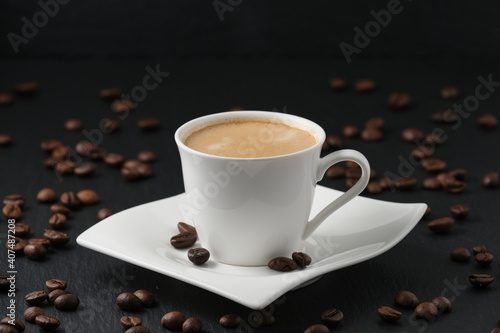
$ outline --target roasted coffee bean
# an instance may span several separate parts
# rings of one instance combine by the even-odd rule
[[[26,295],[25,298],[26,303],[30,306],[32,306],[40,304],[46,300],[48,299],[48,294],[44,291],[35,291]]]
[[[345,170],[343,167],[339,166],[331,166],[326,172],[326,174],[327,178],[331,179],[335,179],[344,177],[345,175]]]
[[[283,272],[287,272],[295,270],[297,267],[297,265],[295,261],[289,258],[285,257],[278,257],[271,259],[268,264],[268,267],[274,270],[280,271]]]
[[[452,100],[458,98],[459,94],[459,91],[457,87],[455,86],[450,85],[442,88],[440,94],[441,98],[445,99],[446,100]]]
[[[95,160],[102,159],[106,154],[106,150],[94,144],[87,141],[79,141],[75,147],[75,151],[80,155],[86,157],[88,157]]]
[[[469,281],[474,287],[483,288],[487,287],[495,281],[494,277],[486,274],[473,274],[469,276]]]
[[[59,279],[50,279],[45,282],[45,285],[48,290],[51,291],[58,289],[65,290],[67,286],[67,282],[63,280]]]
[[[37,195],[36,198],[39,202],[45,203],[50,202],[57,200],[57,193],[51,188],[44,188],[40,190]]]
[[[398,320],[402,317],[402,313],[387,306],[383,306],[379,308],[378,308],[377,312],[380,318],[383,320],[387,322],[394,322]]]
[[[235,314],[226,314],[220,318],[219,323],[222,327],[227,328],[234,328],[240,325],[241,321],[241,317],[239,315]]]
[[[382,188],[379,182],[374,181],[370,181],[367,186],[366,189],[366,191],[370,194],[378,194],[382,192]]]
[[[98,194],[95,191],[88,189],[84,190],[82,190],[77,193],[77,196],[83,205],[93,205],[98,203],[99,202],[99,198]]]
[[[67,146],[64,146],[63,145],[56,147],[51,153],[51,157],[58,159],[64,160],[67,156],[69,154],[69,150]]]
[[[481,252],[483,253],[478,253],[475,255],[475,259],[478,264],[482,266],[489,266],[493,262],[494,258],[492,254],[487,252]]]
[[[80,119],[72,118],[71,119],[67,119],[64,123],[64,128],[68,131],[81,131],[83,128],[83,123]]]
[[[142,305],[140,300],[137,296],[132,293],[128,292],[125,292],[117,296],[116,301],[117,305],[123,310],[135,310],[140,309]]]
[[[113,88],[105,88],[100,90],[99,93],[99,97],[105,100],[113,100],[121,96],[122,91],[121,89],[116,87],[111,87]]]
[[[125,162],[121,170],[121,176],[127,180],[135,180],[150,177],[152,173],[151,167],[144,163],[137,160],[130,160]]]
[[[202,323],[200,319],[193,317],[189,318],[187,318],[182,325],[182,332],[185,333],[196,333],[201,332],[202,328]]]
[[[136,327],[132,327],[126,330],[125,333],[151,333],[150,329],[146,327],[142,326],[134,326]]]
[[[134,292],[134,294],[140,301],[143,307],[150,307],[154,305],[155,303],[155,299],[154,295],[150,292],[146,290],[138,290]]]
[[[394,300],[394,302],[399,305],[408,308],[415,308],[419,303],[417,296],[413,293],[409,291],[400,291],[395,295]]]
[[[465,190],[467,186],[465,182],[457,180],[454,178],[450,176],[443,178],[442,183],[443,188],[447,191],[451,193],[459,193]]]
[[[51,243],[48,239],[42,238],[34,238],[29,240],[29,244],[38,244],[43,245],[47,250],[50,247]]]
[[[183,232],[174,236],[170,239],[170,242],[172,246],[179,249],[186,248],[191,246],[195,243],[197,239],[197,235],[196,233],[188,232]]]
[[[6,134],[0,133],[0,146],[9,146],[12,142],[12,138],[11,136]]]
[[[15,327],[8,324],[6,324],[0,323],[0,333],[18,333],[18,331]]]
[[[25,204],[26,200],[24,196],[19,194],[12,194],[4,197],[3,202],[4,205],[16,205],[22,208]]]
[[[209,259],[210,255],[209,251],[207,249],[201,248],[193,248],[188,251],[188,259],[193,263],[197,265],[200,265],[204,263]]]
[[[270,313],[266,311],[255,311],[253,315],[249,318],[250,324],[254,327],[266,326],[270,326],[274,324],[275,322],[275,317]]]
[[[115,100],[111,105],[111,110],[116,113],[122,113],[131,111],[134,107],[133,103],[127,100]]]
[[[415,317],[425,319],[429,321],[436,317],[439,313],[438,309],[433,303],[429,302],[423,302],[416,307],[414,311]]]
[[[424,213],[423,218],[425,218],[429,216],[431,212],[431,208],[428,206],[427,205],[426,211]]]
[[[137,125],[140,129],[144,131],[148,131],[155,130],[159,128],[161,124],[161,120],[159,118],[153,117],[145,117],[143,118],[142,118],[137,121]]]
[[[104,156],[103,161],[108,165],[114,167],[118,167],[122,165],[124,161],[124,156],[120,154],[114,153],[109,153]]]
[[[444,141],[442,137],[434,133],[430,133],[426,135],[423,142],[431,146],[436,146],[440,145]]]
[[[366,78],[364,79],[358,79],[355,83],[355,90],[358,92],[364,93],[373,91],[376,87],[376,83],[372,79]]]
[[[101,208],[97,213],[97,217],[100,221],[114,214],[113,211],[107,208]]]
[[[342,148],[343,146],[343,144],[341,138],[335,135],[328,135],[326,138],[325,142],[327,145],[328,150],[337,150]]]
[[[22,212],[20,207],[16,205],[14,205],[8,204],[3,207],[2,212],[6,219],[19,219],[21,216]]]
[[[439,172],[443,171],[446,167],[447,165],[445,161],[436,158],[428,157],[429,158],[424,158],[421,163],[422,166],[426,171],[431,172]]]
[[[352,125],[347,125],[342,128],[342,135],[347,138],[353,138],[359,136],[359,130],[356,126]]]
[[[45,229],[43,236],[44,238],[49,240],[53,246],[57,247],[62,246],[68,243],[70,239],[69,235],[65,234],[65,233],[49,229]]]
[[[166,328],[170,330],[179,330],[183,327],[182,326],[186,319],[185,315],[183,313],[176,311],[172,311],[167,313],[162,317],[161,321],[161,325]]]
[[[370,118],[365,124],[365,128],[372,127],[376,128],[382,131],[384,129],[385,125],[385,121],[383,118],[379,117],[373,117],[375,118]]]
[[[79,306],[80,302],[78,296],[74,294],[68,294],[66,293],[61,295],[54,300],[54,305],[58,310],[69,311],[74,311]]]
[[[489,172],[484,175],[482,179],[482,186],[486,188],[495,188],[500,186],[500,174],[497,172]]]
[[[310,256],[305,253],[301,252],[293,252],[292,254],[292,258],[298,266],[303,268],[307,266],[311,263],[312,260]]]
[[[428,228],[432,231],[436,233],[443,233],[448,231],[454,226],[455,222],[454,218],[446,217],[445,217],[433,220],[428,223]]]
[[[80,206],[81,204],[81,202],[77,195],[74,192],[70,191],[69,192],[65,192],[61,194],[60,199],[61,203],[68,207],[74,208]]]
[[[450,311],[452,307],[450,300],[445,297],[441,296],[437,296],[431,300],[431,303],[435,305],[440,313],[447,311]]]
[[[60,289],[56,289],[52,291],[48,294],[48,302],[51,304],[53,304],[56,298],[67,293],[64,290]]]
[[[345,176],[348,178],[353,178],[358,179],[361,177],[362,173],[362,172],[361,168],[348,168],[345,172]]]
[[[121,326],[125,328],[126,330],[132,327],[140,326],[142,325],[142,321],[140,318],[132,316],[123,316],[122,318],[121,316],[120,322]]]
[[[44,315],[44,313],[42,309],[38,307],[34,306],[27,308],[24,313],[24,318],[27,322],[34,323],[35,323],[35,318],[40,315]]]
[[[60,320],[54,317],[43,315],[37,315],[35,319],[36,324],[42,329],[50,331],[57,329],[60,325]]]
[[[494,329],[489,332],[491,333],[500,333],[500,328],[494,328]]]
[[[150,163],[156,161],[156,156],[154,152],[150,151],[140,151],[138,154],[137,159],[142,162],[146,163]]]
[[[428,147],[424,146],[419,146],[415,148],[414,148],[411,153],[414,158],[418,160],[421,160],[428,157],[432,156],[434,152],[434,150]]]
[[[438,190],[442,189],[442,184],[437,178],[429,177],[431,178],[426,178],[422,183],[422,188],[430,190]]]
[[[374,127],[368,127],[364,129],[363,129],[361,133],[361,137],[364,141],[373,142],[379,141],[383,139],[383,134],[381,131]]]
[[[96,165],[94,163],[90,162],[85,162],[74,168],[74,173],[78,176],[83,177],[88,176],[94,174],[96,169]]]
[[[388,105],[393,109],[398,110],[403,109],[409,106],[411,102],[410,94],[404,93],[395,92],[390,95],[388,99]]]
[[[322,324],[315,324],[310,326],[304,330],[304,333],[329,333],[330,331],[327,326],[326,326]]]
[[[343,320],[344,316],[343,312],[335,308],[330,309],[326,310],[321,314],[321,321],[325,324],[329,326],[337,325]]]
[[[49,153],[50,153],[55,149],[63,145],[61,141],[53,139],[49,139],[41,142],[40,146],[43,151]]]
[[[21,222],[17,223],[16,223],[14,227],[15,235],[19,237],[25,237],[29,234],[31,229],[29,225],[24,223],[19,223]]]
[[[75,163],[71,161],[67,160],[63,160],[59,162],[57,162],[54,166],[54,168],[57,172],[58,173],[62,175],[67,174],[71,174],[75,171],[74,170]]]
[[[450,258],[455,261],[458,262],[467,262],[470,260],[471,254],[469,250],[465,248],[455,248],[450,254]]]
[[[448,172],[448,174],[449,176],[453,177],[458,180],[464,180],[466,176],[467,172],[465,169],[454,169]]]
[[[12,320],[12,318],[8,317],[4,317],[0,322],[2,324],[9,325],[15,328],[20,332],[25,330],[25,325],[19,318],[15,318],[14,320],[14,324],[11,324]]]
[[[401,136],[402,140],[409,143],[413,143],[421,141],[424,139],[424,135],[422,131],[416,128],[411,127],[406,129],[402,131]]]
[[[14,243],[8,242],[6,242],[6,248],[10,250],[14,250],[15,252],[19,252],[23,251],[25,246],[26,246],[26,240],[25,242],[22,238],[15,236],[14,239]],[[9,240],[10,242],[10,239]]]
[[[40,260],[44,259],[47,253],[47,250],[43,245],[39,244],[28,244],[24,247],[23,251],[26,256],[27,257],[32,260]]]
[[[53,204],[50,208],[51,213],[56,214],[56,213],[60,213],[65,215],[69,215],[70,211],[67,207],[57,204]]]
[[[337,77],[329,80],[329,85],[332,90],[343,90],[346,88],[347,84],[346,80],[342,78],[338,77]]]
[[[55,213],[49,220],[49,225],[53,228],[57,230],[60,230],[66,228],[67,222],[67,220],[66,215],[59,213]]]
[[[14,95],[8,92],[0,92],[0,106],[5,106],[10,105],[14,103]]]
[[[383,190],[385,190],[391,188],[393,185],[393,180],[389,177],[384,177],[379,180],[379,184]]]
[[[413,177],[409,176],[407,177],[402,177],[395,180],[393,184],[396,189],[401,190],[413,190],[417,184],[417,179]]]
[[[482,245],[478,245],[480,246],[474,246],[473,249],[474,254],[481,253],[486,253],[487,251],[486,246]]]
[[[495,129],[498,125],[498,121],[496,117],[492,114],[487,113],[480,116],[477,120],[477,125],[482,129],[487,130],[491,130]]]
[[[102,121],[101,125],[101,129],[104,133],[108,134],[116,132],[120,127],[120,125],[119,121],[112,119],[106,119]]]
[[[16,84],[13,87],[13,91],[18,94],[23,95],[31,95],[35,93],[39,90],[39,84],[37,81],[31,80],[33,81],[29,81]]]
[[[462,204],[458,204],[453,206],[450,208],[450,211],[453,217],[456,219],[462,220],[463,219],[468,216],[469,211],[469,207]]]
[[[195,233],[196,235],[196,229],[195,227],[183,222],[178,222],[177,227],[180,233],[187,232]]]
[[[62,158],[58,158],[50,157],[48,158],[47,158],[42,161],[42,165],[47,168],[54,168],[56,164],[62,161],[64,159]]]

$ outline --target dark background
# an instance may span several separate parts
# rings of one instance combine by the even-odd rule
[[[477,129],[476,118],[486,111],[499,116],[500,94],[495,91],[457,130],[431,122],[431,114],[460,102],[473,93],[480,75],[500,82],[498,33],[500,26],[495,16],[499,7],[494,1],[401,2],[404,8],[348,65],[338,45],[343,41],[353,44],[355,26],[363,27],[371,18],[370,12],[387,8],[386,1],[341,2],[297,1],[243,1],[220,20],[211,2],[180,1],[104,2],[74,0],[60,7],[58,14],[15,54],[5,36],[11,31],[20,34],[23,15],[30,20],[39,7],[35,2],[6,1],[0,2],[0,91],[9,91],[13,84],[36,78],[42,88],[34,97],[17,97],[14,105],[0,108],[0,132],[13,136],[13,145],[0,149],[0,197],[12,193],[23,193],[28,199],[21,221],[32,225],[31,237],[41,237],[50,215],[48,206],[36,202],[36,194],[42,187],[52,187],[59,193],[90,188],[100,193],[100,204],[72,212],[67,232],[72,238],[68,247],[51,251],[44,262],[35,262],[18,255],[17,310],[19,315],[25,310],[24,295],[35,290],[44,290],[44,280],[58,277],[69,282],[68,291],[78,294],[82,303],[76,312],[63,313],[47,305],[43,310],[63,321],[59,332],[123,332],[118,320],[125,314],[138,315],[153,332],[167,331],[158,324],[164,312],[178,310],[201,319],[207,332],[223,332],[217,321],[225,313],[237,313],[247,320],[253,311],[221,297],[179,281],[114,259],[78,246],[75,241],[79,234],[96,223],[96,211],[104,206],[117,211],[183,192],[179,157],[172,137],[176,128],[193,117],[221,111],[237,105],[249,109],[276,110],[304,116],[322,125],[328,133],[340,135],[342,126],[349,123],[361,127],[370,117],[381,116],[386,120],[385,138],[379,144],[344,138],[344,146],[363,152],[380,178],[386,170],[397,173],[399,155],[407,156],[415,146],[401,141],[400,132],[411,125],[427,133],[441,127],[450,138],[437,150],[436,156],[448,161],[448,169],[467,168],[467,190],[460,194],[422,190],[420,184],[411,192],[389,191],[370,197],[399,202],[425,202],[433,208],[430,218],[419,223],[400,244],[377,258],[328,274],[311,286],[285,294],[285,300],[267,308],[277,318],[273,327],[255,327],[241,332],[300,332],[319,321],[320,312],[333,307],[343,310],[345,319],[335,332],[487,332],[500,325],[498,281],[484,291],[469,287],[468,276],[472,273],[487,273],[499,278],[499,191],[481,188],[481,178],[488,171],[500,171],[500,129],[488,132]],[[62,125],[66,118],[81,118],[87,131],[95,129],[103,118],[119,119],[97,95],[100,88],[119,86],[126,92],[141,84],[148,65],[171,73],[126,119],[120,120],[120,132],[103,136],[101,147],[133,159],[140,150],[151,149],[159,156],[153,167],[154,177],[136,183],[123,180],[118,171],[98,161],[96,176],[86,179],[66,175],[60,183],[53,171],[42,168],[41,162],[46,156],[39,148],[40,141],[53,138],[72,146],[86,137],[81,133],[66,132]],[[423,302],[441,294],[449,281],[463,286],[453,300],[453,310],[431,323],[410,320],[411,311],[393,305],[393,295],[400,290],[412,290]],[[146,288],[156,295],[159,306],[137,312],[123,312],[113,302],[118,293]],[[482,269],[473,261],[460,265],[449,260],[449,252],[456,247],[472,248],[483,243],[496,258],[491,267]],[[425,225],[432,219],[449,215],[449,207],[460,202],[471,207],[470,216],[444,235],[433,234]],[[394,91],[410,92],[413,104],[405,111],[392,111],[387,105],[387,96]],[[384,304],[403,311],[403,320],[393,325],[380,321],[375,310]],[[136,126],[137,118],[156,115],[163,121],[160,130],[143,134]],[[373,93],[362,95],[352,90],[354,80],[371,76],[379,85]],[[438,91],[449,83],[459,87],[462,95],[455,101],[442,101]],[[335,76],[345,77],[349,85],[344,92],[331,92],[327,80]],[[4,245],[7,226],[2,217],[0,234],[2,270],[6,270]],[[322,185],[345,190],[344,180],[322,180]],[[430,175],[418,166],[413,174],[420,182]],[[0,295],[0,309],[6,308],[8,296]],[[27,332],[38,332],[36,326],[28,324]]]

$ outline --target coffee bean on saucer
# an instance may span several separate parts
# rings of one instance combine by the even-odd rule
[[[26,246],[26,240],[25,242],[22,238],[15,236],[14,239],[14,244],[6,242],[6,248],[14,251],[17,253],[23,251],[25,246]]]
[[[66,293],[61,295],[54,300],[54,306],[59,310],[68,311],[72,311],[76,310],[80,303],[78,296],[74,294],[70,294]]]
[[[365,128],[372,127],[376,128],[381,131],[384,129],[385,125],[385,121],[383,118],[379,117],[373,117],[375,118],[370,118],[365,124]]]
[[[46,249],[50,248],[51,243],[48,239],[42,238],[33,238],[29,240],[29,244],[38,244],[43,245]]]
[[[65,215],[69,215],[70,211],[67,207],[57,204],[52,204],[50,208],[51,213],[56,214],[56,213],[60,213]]]
[[[142,162],[146,163],[150,163],[156,161],[156,156],[154,152],[150,151],[140,151],[138,154],[137,159]]]
[[[43,203],[50,202],[57,200],[57,193],[51,188],[44,188],[40,190],[37,195],[36,198],[38,201]]]
[[[184,322],[185,322],[186,318],[184,314],[178,311],[172,311],[167,313],[162,317],[161,321],[161,325],[169,330],[179,330],[181,329]]]
[[[477,245],[479,246],[474,246],[473,249],[474,254],[482,253],[486,253],[487,251],[486,246],[482,245]]]
[[[159,118],[153,117],[145,117],[143,118],[142,118],[137,121],[137,125],[141,130],[146,131],[150,131],[155,130],[159,128],[161,124],[161,120]]]
[[[422,183],[422,188],[430,190],[438,190],[442,189],[442,184],[438,179],[433,177],[431,177],[424,179],[424,181]]]
[[[385,321],[388,322],[393,322],[397,321],[402,318],[402,313],[398,311],[387,306],[383,306],[379,308],[378,308],[377,312],[380,318]]]
[[[97,213],[97,217],[99,221],[100,221],[114,214],[113,211],[107,208],[101,208]]]
[[[8,92],[0,92],[0,106],[5,106],[10,105],[14,103],[14,95]]]
[[[292,254],[292,258],[298,266],[303,268],[307,266],[311,263],[312,260],[310,256],[305,253],[301,252],[293,252]]]
[[[27,322],[34,323],[35,323],[35,318],[40,315],[43,315],[44,313],[42,309],[36,306],[32,306],[28,308],[27,308],[24,313],[24,318]]]
[[[78,176],[83,177],[88,176],[94,174],[96,169],[96,165],[94,163],[90,162],[85,162],[74,168],[74,173]]]
[[[23,252],[26,256],[27,257],[32,260],[41,260],[45,257],[47,253],[47,249],[42,245],[38,244],[28,244],[24,246]]]
[[[134,326],[136,327],[132,327],[126,330],[125,333],[151,333],[150,329],[146,327],[142,326]]]
[[[48,222],[51,227],[57,230],[60,230],[66,228],[67,222],[67,220],[66,215],[59,213],[55,213],[57,214],[52,215]]]
[[[49,229],[45,229],[43,236],[44,238],[49,240],[53,246],[57,247],[62,246],[68,243],[70,239],[69,235],[65,234],[65,233]]]
[[[52,291],[48,294],[48,301],[50,304],[54,304],[55,299],[60,296],[67,293],[64,290],[60,289],[56,289]]]
[[[120,323],[123,328],[127,330],[128,329],[132,327],[140,326],[142,325],[142,321],[140,318],[132,316],[124,316],[120,318]]]
[[[388,99],[388,105],[393,109],[398,110],[403,109],[409,106],[411,102],[410,94],[404,93],[395,92],[390,95]]]
[[[56,147],[51,153],[51,157],[55,158],[56,159],[60,159],[61,161],[65,159],[69,153],[69,150],[67,146],[64,146],[63,145]]]
[[[455,86],[450,85],[442,88],[440,94],[441,98],[445,99],[446,100],[452,100],[458,98],[459,94],[459,91],[457,87]]]
[[[82,190],[77,193],[77,196],[81,203],[81,204],[86,205],[93,205],[98,203],[99,202],[99,198],[98,194],[95,191],[88,189],[84,190]]]
[[[202,323],[200,319],[193,317],[191,317],[186,319],[182,325],[182,332],[185,333],[196,333],[201,332],[202,328]]]
[[[413,293],[409,291],[400,291],[395,295],[394,300],[394,302],[399,305],[408,308],[415,308],[419,303],[417,296]]]
[[[450,311],[452,307],[450,300],[445,297],[441,296],[437,296],[431,300],[431,303],[435,305],[440,313],[448,311]]]
[[[48,290],[51,291],[58,289],[65,290],[67,286],[67,282],[63,280],[59,279],[50,279],[45,282],[45,285]]]
[[[31,95],[35,93],[39,90],[39,83],[34,80],[30,80],[32,81],[28,81],[16,84],[13,87],[13,91],[18,94],[23,95]]]
[[[343,312],[338,309],[334,308],[330,308],[332,309],[325,310],[321,315],[321,321],[325,324],[329,326],[332,326],[337,325],[341,322],[344,317],[344,316]]]
[[[364,93],[373,91],[376,87],[376,83],[372,79],[366,78],[364,79],[358,79],[355,83],[355,90],[358,92]]]
[[[492,114],[487,113],[482,115],[477,119],[477,125],[482,129],[487,130],[491,130],[495,129],[498,125],[498,121],[496,117]]]
[[[406,129],[402,131],[401,136],[402,140],[409,143],[413,143],[421,141],[424,139],[424,135],[422,131],[416,128],[410,127],[412,128],[406,128]]]
[[[106,119],[101,122],[101,129],[104,133],[109,134],[116,132],[120,127],[120,122],[114,119]]]
[[[60,199],[61,203],[68,207],[74,208],[80,206],[81,204],[81,202],[77,195],[74,192],[70,191],[69,192],[65,192],[61,194]]]
[[[297,267],[297,265],[295,261],[289,258],[285,257],[278,257],[271,259],[268,264],[268,267],[274,270],[280,271],[283,272],[287,272],[295,270]]]
[[[121,96],[122,91],[120,88],[114,87],[110,87],[112,88],[105,88],[100,90],[99,93],[99,97],[105,100],[113,100]]]
[[[473,274],[469,276],[469,281],[474,287],[483,288],[487,287],[494,282],[495,278],[492,276],[485,274]]]
[[[35,291],[26,295],[25,298],[26,303],[30,306],[41,304],[43,302],[48,299],[48,296],[46,292],[44,291]]]
[[[83,122],[79,119],[73,118],[69,118],[71,119],[67,119],[64,123],[64,128],[68,131],[81,131],[83,128]]]
[[[342,135],[347,138],[353,138],[359,136],[359,130],[356,126],[352,125],[345,125],[342,129]]]
[[[438,309],[433,303],[429,302],[423,302],[416,307],[414,311],[415,317],[425,319],[429,321],[436,317],[439,313]]]
[[[16,222],[14,227],[15,235],[19,237],[25,237],[29,234],[31,229],[29,225],[24,223],[18,222]]]
[[[500,186],[500,174],[497,172],[489,172],[484,175],[482,179],[482,186],[486,188],[495,188]]]
[[[197,239],[197,235],[196,233],[188,232],[183,232],[174,236],[170,239],[170,242],[172,246],[179,249],[186,248],[191,246],[195,243]]]
[[[133,103],[128,100],[115,100],[111,105],[111,110],[116,113],[126,113],[130,111],[134,108]]]
[[[227,328],[234,328],[241,324],[241,318],[239,315],[235,314],[226,314],[220,318],[219,323],[222,327]]]
[[[108,153],[104,156],[103,161],[108,165],[114,167],[118,167],[122,165],[125,159],[123,155],[115,153]]]
[[[196,229],[195,227],[183,222],[178,222],[177,227],[179,231],[179,232],[184,233],[182,232],[187,232],[196,233]]]
[[[493,255],[491,253],[485,252],[480,252],[482,253],[478,253],[475,255],[475,259],[478,264],[482,266],[490,266],[494,259]]]
[[[20,194],[11,194],[4,197],[3,202],[4,205],[16,205],[22,208],[25,204],[26,200],[24,196]]]
[[[12,137],[9,135],[0,133],[0,147],[7,146],[9,146],[12,142]]]
[[[465,248],[455,248],[450,254],[450,258],[455,261],[458,262],[468,262],[470,259],[471,255],[469,250]]]
[[[383,139],[383,133],[378,129],[374,127],[368,127],[364,129],[363,129],[361,133],[361,137],[364,141],[373,142],[379,141]]]
[[[410,190],[414,189],[417,183],[417,179],[414,177],[409,176],[407,177],[402,177],[395,180],[393,184],[396,189],[401,190]]]
[[[329,80],[329,85],[332,90],[343,90],[346,88],[347,84],[347,83],[344,78],[337,77]]]
[[[462,204],[456,204],[458,205],[453,205],[450,209],[450,211],[453,217],[456,219],[462,220],[463,219],[468,215],[469,211],[469,207]]]
[[[411,153],[414,158],[418,160],[421,160],[428,157],[432,156],[434,152],[434,150],[428,147],[424,146],[419,146],[415,148],[414,148]]]
[[[154,305],[155,303],[155,299],[154,295],[150,292],[146,290],[141,289],[134,292],[134,294],[140,301],[143,307],[150,307]]]
[[[22,211],[20,207],[16,205],[7,204],[2,208],[2,212],[5,218],[8,219],[18,219],[21,217]]]
[[[331,179],[335,179],[344,177],[345,173],[345,169],[343,167],[339,166],[331,166],[326,172],[326,174],[327,178]]]
[[[116,299],[116,302],[119,307],[123,310],[135,310],[140,309],[142,305],[140,300],[137,296],[132,293],[128,292],[123,292],[125,293],[121,293]]]
[[[19,318],[15,318],[13,324],[11,324],[12,320],[10,317],[4,317],[0,322],[2,324],[9,325],[13,327],[18,331],[15,332],[21,332],[25,330],[25,325]],[[0,332],[2,332],[1,329]]]
[[[60,320],[54,317],[43,315],[37,315],[35,319],[36,324],[42,329],[50,331],[57,329],[60,325]]]
[[[188,251],[188,259],[193,263],[197,265],[200,265],[204,263],[209,259],[210,255],[209,251],[207,249],[201,248],[193,248]]]
[[[455,222],[454,218],[446,217],[445,217],[433,220],[428,223],[428,228],[432,231],[436,233],[444,233],[448,231],[454,226]]]
[[[327,326],[326,326],[322,324],[315,324],[310,326],[304,330],[304,333],[329,333],[330,331]]]

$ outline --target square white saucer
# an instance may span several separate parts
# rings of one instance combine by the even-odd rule
[[[370,259],[383,253],[391,248],[404,238],[420,220],[426,209],[426,204],[410,204],[394,203],[361,197],[357,197],[329,217],[304,243],[303,251],[312,257],[312,263],[307,268],[285,273],[274,271],[265,266],[261,267],[248,267],[227,265],[211,260],[200,266],[193,265],[187,258],[187,250],[174,249],[169,243],[170,237],[178,233],[177,223],[182,220],[178,206],[186,200],[184,193],[175,196],[134,207],[115,214],[89,228],[77,238],[77,243],[90,249],[183,281],[210,291],[253,309],[262,309],[288,291],[302,285],[326,273]],[[317,185],[311,215],[314,215],[343,192]],[[199,240],[193,247],[201,247]]]

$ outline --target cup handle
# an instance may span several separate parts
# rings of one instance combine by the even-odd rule
[[[334,152],[320,159],[317,171],[316,179],[320,182],[328,168],[337,163],[345,161],[353,161],[360,165],[362,172],[361,178],[358,181],[354,186],[328,205],[307,223],[303,235],[304,240],[309,237],[322,222],[339,208],[360,194],[368,184],[370,177],[370,166],[368,160],[362,154],[357,151],[349,149],[346,149]]]

